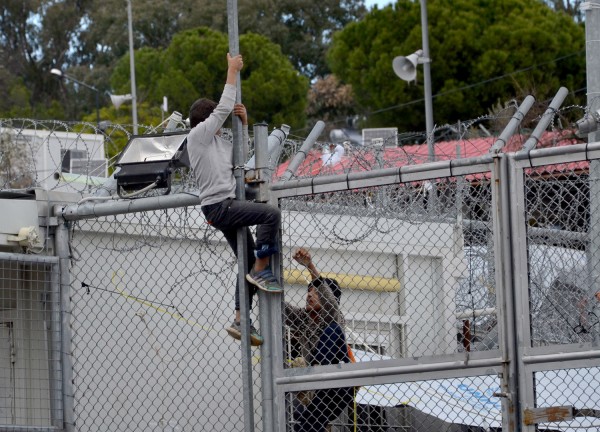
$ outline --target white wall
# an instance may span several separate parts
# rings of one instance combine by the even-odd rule
[[[399,292],[381,292],[377,286],[363,289],[343,289],[342,306],[347,321],[354,319],[370,321],[372,326],[398,325],[402,327],[402,341],[389,340],[392,350],[387,354],[393,356],[418,356],[456,352],[455,297],[459,277],[463,276],[466,268],[463,261],[462,230],[455,224],[418,223],[387,219],[377,219],[344,215],[290,213],[284,215],[284,244],[292,249],[296,246],[310,247],[320,271],[354,276],[359,279],[368,276],[396,279],[400,282]],[[289,257],[285,262],[290,267],[295,265]]]

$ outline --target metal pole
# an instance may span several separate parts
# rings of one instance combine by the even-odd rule
[[[568,94],[567,88],[561,87],[553,99],[532,133],[523,146],[523,149],[519,152],[526,152],[535,149],[536,145],[539,140],[539,138],[546,129],[556,114],[556,112],[561,105]]]
[[[268,137],[268,147],[267,162],[269,170],[269,174],[271,174],[279,160],[279,157],[284,143],[290,131],[290,126],[284,124],[279,128],[274,129]],[[255,175],[254,170],[256,165],[255,156],[254,154],[245,164],[247,170],[246,175],[247,180],[253,179]]]
[[[529,230],[523,220],[527,212],[526,191],[523,169],[516,164],[516,156],[511,153],[509,167],[510,195],[511,205],[510,210],[511,226],[510,264],[512,268],[511,282],[513,287],[512,292],[513,301],[510,305],[513,310],[515,323],[513,327],[513,335],[508,334],[504,341],[510,345],[507,349],[513,349],[515,354],[512,359],[518,363],[510,369],[517,373],[515,384],[512,376],[506,377],[510,385],[516,385],[516,388],[511,389],[510,396],[516,395],[512,407],[519,412],[512,414],[517,416],[517,426],[515,430],[526,432],[532,432],[537,429],[533,426],[522,425],[522,415],[523,409],[535,406],[535,386],[533,374],[526,370],[523,359],[531,347],[531,319],[529,285],[528,250],[528,238]]]
[[[290,180],[285,180],[282,175],[281,181],[271,186],[271,191],[278,191],[292,189],[308,188],[314,193],[316,188],[323,185],[332,185],[337,184],[344,187],[329,188],[329,190],[317,191],[317,193],[326,192],[331,192],[335,190],[349,190],[357,187],[376,186],[387,184],[397,183],[400,181],[404,182],[406,177],[410,176],[411,174],[440,171],[439,176],[448,176],[449,172],[453,171],[454,175],[462,175],[461,168],[471,167],[475,165],[484,165],[493,162],[493,158],[490,154],[467,159],[441,161],[417,165],[405,166],[400,168],[386,168],[379,170],[357,172],[349,174],[339,174],[328,176]],[[373,179],[372,184],[351,186],[350,182],[367,180],[368,179]],[[385,183],[385,176],[390,177],[390,183]],[[436,178],[433,175],[424,176],[425,179]],[[302,191],[297,194],[299,195],[306,192]]]
[[[133,134],[137,135],[138,133],[137,102],[136,89],[135,68],[134,49],[133,39],[132,20],[132,9],[131,0],[127,0],[128,28],[129,49],[130,61],[130,79],[131,85],[132,107],[132,112]]]
[[[588,112],[594,112],[600,108],[600,76],[598,72],[600,67],[600,0],[593,0],[585,3],[586,55],[587,97],[587,106]],[[591,291],[588,295],[592,295],[600,291],[599,281],[600,265],[600,160],[591,160],[590,165],[590,173],[589,178],[590,186],[590,239],[589,248],[587,252]],[[600,137],[600,132],[593,132],[588,135],[588,143],[597,142]],[[592,328],[593,344],[598,347],[599,339],[598,328]],[[592,296],[590,300],[594,300]]]
[[[61,343],[62,347],[61,351],[63,400],[63,410],[64,428],[65,432],[75,432],[74,398],[71,339],[72,341],[71,326],[71,313],[70,300],[71,296],[69,236],[67,222],[61,219],[55,231],[55,250],[59,260],[60,277],[61,329]]]
[[[529,94],[517,109],[517,112],[513,116],[496,141],[491,147],[489,152],[492,154],[500,152],[510,138],[516,131],[518,127],[535,102],[535,98]]]
[[[262,404],[262,420],[264,432],[273,432],[273,426],[274,410],[273,403],[273,362],[272,352],[273,350],[271,329],[275,321],[274,317],[271,313],[271,304],[275,301],[280,301],[280,296],[276,296],[259,290],[258,294],[260,302],[260,328],[264,339],[264,343],[261,347],[261,382]],[[270,176],[270,171],[268,167],[268,127],[266,123],[254,124],[254,133],[256,172],[256,178],[259,182],[258,187],[257,201],[262,202],[267,202],[269,197],[269,192],[268,188]]]
[[[307,154],[323,131],[325,126],[325,122],[318,120],[311,132],[302,145],[300,149],[289,164],[287,169],[282,176],[281,179],[283,181],[289,180],[295,173],[298,168],[302,162],[305,158]]]
[[[258,202],[268,202],[269,195],[268,190],[269,180],[271,176],[271,172],[269,168],[268,139],[268,127],[266,123],[258,123],[254,125],[254,137],[256,162],[255,173],[255,178],[258,182],[258,192],[256,200]]]
[[[424,82],[424,95],[425,103],[426,125],[427,141],[429,160],[430,162],[435,160],[434,142],[433,131],[434,127],[432,103],[431,75],[430,68],[431,60],[429,50],[429,45],[428,24],[426,0],[421,0],[421,14],[422,36],[422,43],[423,57],[421,61],[423,62]]]
[[[62,346],[61,323],[61,292],[60,269],[57,261],[51,265],[50,292],[50,309],[51,313],[50,326],[50,340],[51,348],[49,352],[50,371],[51,375],[50,386],[51,425],[59,429],[63,427],[64,421],[63,412],[64,408],[63,403],[62,378],[62,363],[61,354],[63,351]]]
[[[488,374],[502,367],[498,358],[481,358],[479,359],[470,359],[467,363],[463,359],[449,360],[445,362],[431,363],[420,363],[361,369],[353,368],[346,364],[340,364],[336,371],[320,372],[313,372],[320,369],[311,368],[307,374],[289,374],[275,379],[277,386],[285,386],[285,391],[311,390],[330,388],[332,381],[343,381],[338,383],[339,386],[346,386],[345,380],[351,381],[356,380],[353,384],[360,385],[372,385],[373,380],[382,385],[386,380],[375,380],[375,378],[395,377],[410,374],[429,374],[425,379],[435,379],[440,378],[452,371],[477,371],[469,375]],[[396,379],[390,379],[389,382],[396,382]],[[438,376],[436,372],[443,372]]]
[[[246,260],[247,248],[246,228],[242,228],[237,231],[238,255],[238,277],[240,304],[240,311],[242,363],[242,383],[244,414],[244,430],[248,432],[254,431],[254,420],[252,366],[252,361],[250,338],[249,298],[247,283],[245,277],[247,264]],[[227,0],[227,6],[228,20],[229,52],[232,57],[239,54],[238,12],[236,0]],[[246,159],[245,148],[243,144],[243,126],[241,120],[238,116],[233,116],[232,122],[233,144],[233,157],[234,167],[242,167]],[[236,181],[236,199],[245,201],[245,181],[243,169],[238,168],[234,170]],[[236,102],[241,102],[241,87],[240,76],[238,72],[236,83],[237,88],[236,97]]]
[[[497,316],[500,332],[499,347],[502,353],[503,373],[499,374],[501,389],[501,393],[509,396],[502,399],[502,422],[503,430],[514,431],[519,429],[520,415],[518,393],[518,385],[519,369],[516,355],[517,351],[516,323],[514,303],[515,291],[512,275],[514,274],[512,256],[511,202],[512,194],[509,188],[509,173],[508,158],[505,154],[503,157],[496,156],[492,176],[492,197],[495,271],[495,278],[498,283],[497,296],[496,301],[500,312]]]

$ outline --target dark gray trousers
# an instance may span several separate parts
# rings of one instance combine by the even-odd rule
[[[267,204],[236,200],[230,198],[221,202],[201,207],[208,223],[222,232],[237,258],[237,229],[246,227],[247,245],[247,255],[246,260],[247,264],[246,273],[249,273],[256,260],[254,250],[265,246],[276,246],[281,220],[281,213],[279,209]],[[239,281],[236,281],[235,309],[239,311]],[[251,284],[250,289],[249,309],[252,307],[252,299],[257,289]],[[257,226],[256,233],[256,245],[248,226]]]

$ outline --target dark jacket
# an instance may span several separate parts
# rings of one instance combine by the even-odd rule
[[[339,353],[335,353],[335,356],[325,363],[320,363],[331,356],[321,356],[318,362],[314,360],[314,356],[331,345],[340,346],[339,341],[332,340],[328,342],[325,338],[321,343],[319,343],[322,333],[333,323],[337,323],[342,337],[345,341],[345,337],[341,328],[344,323],[339,307],[339,303],[328,283],[311,283],[310,286],[314,286],[319,296],[321,304],[321,309],[314,320],[305,309],[297,307],[284,303],[284,307],[285,323],[290,327],[292,332],[298,340],[300,353],[305,359],[308,365],[314,365],[338,363],[343,360],[339,357]],[[320,279],[318,280],[331,281],[327,279]],[[338,358],[341,361],[333,361]]]
[[[324,283],[315,287],[318,292],[321,304],[321,309],[316,319],[311,318],[305,310],[286,304],[284,305],[286,322],[298,336],[300,343],[300,350],[310,366],[350,363],[347,342],[342,327],[343,321],[337,300],[328,284]],[[294,413],[294,431],[324,432],[328,424],[336,418],[352,403],[354,388],[348,388],[324,389],[315,391],[313,397],[307,405],[298,405]]]

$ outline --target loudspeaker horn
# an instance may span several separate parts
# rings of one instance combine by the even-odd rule
[[[132,98],[131,94],[121,95],[115,95],[111,94],[110,97],[112,103],[115,108],[118,109],[124,102],[132,100]]]
[[[422,56],[422,50],[419,50],[414,53],[410,55],[405,57],[401,56],[394,58],[392,66],[394,71],[399,78],[408,82],[416,80],[416,68],[418,63],[418,59]]]

